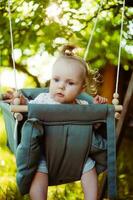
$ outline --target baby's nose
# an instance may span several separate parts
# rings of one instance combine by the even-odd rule
[[[61,89],[65,89],[65,83],[64,82],[60,82],[59,85],[60,90]]]

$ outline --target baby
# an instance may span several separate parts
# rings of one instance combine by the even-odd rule
[[[52,75],[50,82],[49,93],[42,93],[38,95],[35,99],[30,101],[29,103],[46,104],[88,104],[87,101],[77,99],[77,97],[81,92],[85,91],[86,87],[90,80],[91,76],[90,72],[88,70],[87,63],[80,58],[75,56],[73,52],[74,46],[65,46],[61,54],[57,59],[53,66]],[[38,169],[33,179],[30,190],[30,198],[33,200],[42,200],[47,199],[48,181],[48,173],[47,164],[45,159],[42,155],[39,164]],[[95,167],[95,161],[90,158],[89,157],[83,168],[81,179],[81,181],[84,193],[85,200],[97,200],[98,192],[97,175]],[[97,95],[93,100],[94,103],[107,103],[107,99]],[[21,104],[25,104],[28,102],[22,95],[20,100]],[[7,97],[9,94],[11,97],[11,93],[7,93]]]

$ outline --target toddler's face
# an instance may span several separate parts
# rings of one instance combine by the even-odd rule
[[[76,61],[71,60],[59,59],[55,64],[53,67],[52,80],[51,78],[50,85],[50,93],[52,98],[56,101],[60,103],[73,103],[75,102],[75,98],[82,92],[85,78],[85,71],[82,65]]]

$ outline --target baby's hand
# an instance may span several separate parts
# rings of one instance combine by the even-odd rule
[[[4,102],[11,103],[14,98],[14,90],[10,90],[8,91],[4,94],[2,96],[2,100],[3,98]]]
[[[93,100],[93,103],[96,104],[104,104],[108,103],[108,99],[104,97],[97,95],[96,95]]]
[[[27,104],[27,100],[22,94],[18,92],[13,90],[14,91],[7,91],[3,96],[3,98],[4,102],[9,103],[16,105],[23,105]]]
[[[96,104],[106,104],[108,102],[107,98],[99,96],[100,95],[96,95],[93,100],[93,103]],[[98,123],[94,124],[94,129],[98,129],[101,125],[101,123]]]

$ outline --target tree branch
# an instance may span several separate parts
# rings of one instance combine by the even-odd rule
[[[16,68],[17,70],[22,72],[29,76],[30,77],[35,81],[37,87],[41,87],[41,85],[38,79],[38,77],[32,74],[27,70],[26,66],[18,64],[19,63],[15,63]],[[11,56],[9,56],[9,60],[10,66],[13,66]]]

